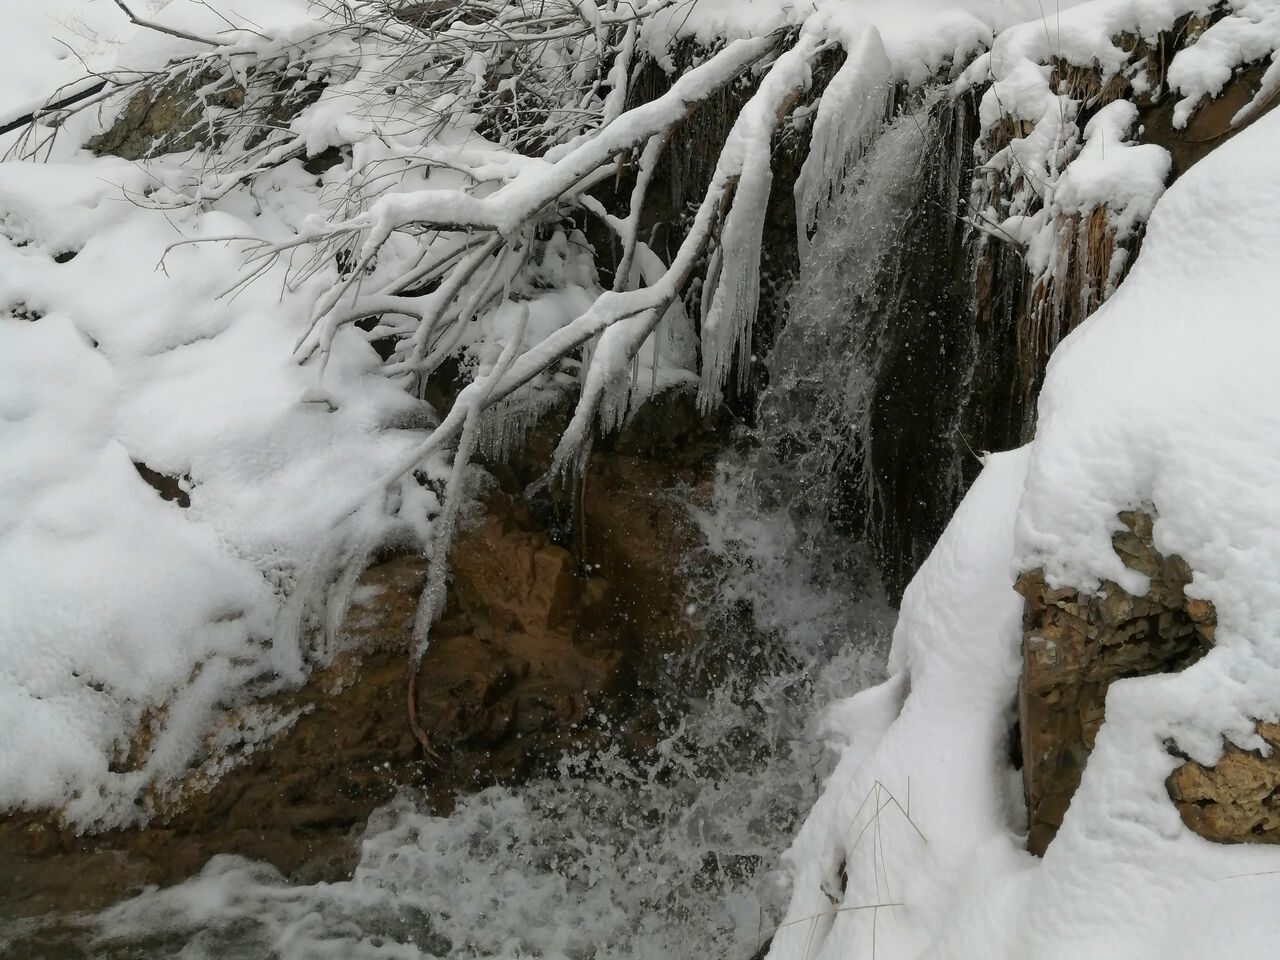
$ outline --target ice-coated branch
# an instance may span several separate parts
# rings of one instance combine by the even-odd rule
[[[432,452],[456,437],[474,408],[505,398],[563,357],[599,336],[575,413],[558,446],[554,460],[561,470],[572,463],[589,435],[609,384],[622,374],[686,286],[710,240],[725,206],[731,204],[725,222],[726,234],[736,209],[745,204],[762,208],[761,189],[767,200],[771,135],[783,115],[811,80],[809,65],[821,45],[816,37],[804,34],[795,47],[777,60],[735,121],[692,225],[667,269],[642,287],[630,290],[616,289],[602,293],[585,313],[556,330],[515,359],[503,377],[481,394],[470,385],[459,395],[449,413],[424,444],[388,473],[383,482],[393,484]],[[742,270],[758,270],[759,225],[764,214],[754,211],[741,215],[739,234],[729,234],[737,245],[752,247],[750,231],[755,228],[755,260],[744,264]],[[734,334],[717,327],[712,336],[721,338],[715,345],[727,354],[735,347]],[[741,277],[742,273],[722,274],[721,291],[730,276]],[[741,191],[744,176],[750,181],[750,191]],[[754,312],[754,300],[742,309]],[[736,332],[749,336],[749,326]],[[720,294],[722,316],[725,293]],[[625,220],[619,229],[628,230]]]
[[[286,257],[290,284],[321,290],[295,344],[299,363],[315,359],[322,376],[339,332],[354,325],[381,350],[384,371],[424,395],[427,378],[448,358],[460,357],[463,380],[479,358],[502,354],[491,371],[462,388],[436,428],[380,479],[386,489],[417,482],[406,478],[432,454],[458,442],[453,472],[465,470],[485,410],[519,392],[560,397],[576,365],[580,395],[554,456],[554,469],[575,470],[596,428],[618,428],[637,402],[641,365],[657,383],[661,344],[679,343],[680,362],[663,367],[666,383],[690,381],[700,372],[698,402],[705,411],[719,402],[732,371],[747,376],[757,304],[762,235],[772,182],[772,145],[780,125],[812,82],[813,62],[836,40],[848,50],[849,58],[819,105],[801,199],[804,223],[826,185],[883,114],[887,62],[877,33],[839,27],[816,13],[802,26],[729,42],[671,80],[665,94],[627,108],[638,69],[654,40],[643,20],[677,1],[548,0],[539,4],[470,0],[417,13],[384,4],[335,0],[322,28],[230,45],[187,57],[121,95],[194,92],[199,142],[179,131],[160,148],[191,151],[144,202],[212,206],[237,189],[265,181],[314,185],[319,200],[310,215],[289,222],[297,234],[256,242],[246,260],[246,282]],[[641,240],[641,226],[664,151],[692,112],[733,90],[723,101],[737,105],[749,74],[754,88],[734,117],[708,185],[669,263]],[[611,288],[604,291],[580,220],[583,213],[606,224],[620,242]],[[625,213],[608,212],[594,191],[629,165],[634,176]],[[704,270],[700,371],[684,301],[692,278]],[[436,542],[447,544],[459,479],[450,479]],[[512,337],[503,304],[521,305],[521,333]]]
[[[641,155],[636,181],[631,196],[628,217],[621,225],[620,234],[623,244],[623,249],[616,272],[613,288],[617,292],[626,288],[630,281],[631,270],[638,238],[639,222],[647,192],[659,159],[670,138],[673,128],[669,128],[662,133],[652,136]]]
[[[507,371],[518,352],[528,323],[528,305],[522,307],[516,330],[505,346],[492,371],[472,382],[476,392],[475,400],[467,409],[446,488],[443,507],[434,524],[433,541],[427,580],[417,606],[410,642],[408,671],[407,716],[411,731],[428,756],[435,756],[428,737],[416,718],[416,679],[419,666],[428,646],[430,628],[443,612],[446,602],[448,555],[454,536],[458,513],[462,502],[465,473],[476,444],[480,418],[493,386]]]
[[[722,267],[711,306],[702,324],[703,362],[698,405],[706,412],[718,403],[736,352],[741,376],[747,376],[752,331],[758,303],[760,246],[772,180],[771,164],[773,135],[781,120],[811,81],[811,64],[824,42],[815,31],[803,30],[795,45],[781,56],[762,80],[757,93],[744,105],[729,134],[720,156],[717,172],[723,169],[738,181],[733,204],[727,214],[721,236]]]
[[[585,191],[611,174],[614,158],[643,143],[630,211],[620,230],[624,249],[612,293],[624,294],[631,275],[641,211],[657,162],[672,133],[696,105],[717,93],[774,52],[780,35],[736,41],[678,79],[664,96],[617,115],[593,135],[579,137],[575,146],[538,161],[528,157],[505,165],[509,176],[500,188],[480,197],[464,189],[437,188],[381,195],[366,212],[330,226],[332,235],[363,233],[355,266],[345,279],[317,302],[311,328],[297,348],[300,358],[326,351],[340,326],[386,312],[419,316],[411,344],[386,371],[427,376],[455,348],[467,322],[511,277],[497,276],[513,259],[499,253],[519,232],[527,232],[564,202],[587,205]],[[783,110],[784,88],[793,96],[809,82],[807,62],[818,45],[807,37],[797,49],[785,55],[782,70],[774,69],[733,128],[724,173],[712,185],[701,232],[693,240],[698,256],[705,247],[716,219],[712,214],[727,204],[737,182],[746,172],[753,202],[758,199],[760,182],[768,193],[769,140]],[[427,229],[443,232],[494,231],[483,245],[452,268],[415,309],[400,301],[389,302],[381,298],[408,287],[408,274],[369,300],[359,294],[358,280],[373,269],[383,248],[398,231]],[[564,352],[575,350],[619,317],[657,312],[640,326],[651,331],[683,288],[689,274],[685,268],[678,284],[671,284],[649,304],[623,306],[617,316],[567,346]],[[468,298],[465,292],[484,263],[491,262],[489,275]],[[627,337],[623,362],[630,362],[646,337]],[[757,150],[746,145],[752,136],[763,136],[764,144]],[[626,85],[614,72],[614,93]],[[382,303],[394,309],[377,310]]]
[[[795,184],[798,238],[801,251],[808,245],[809,234],[822,210],[830,200],[833,185],[840,183],[844,173],[861,155],[885,120],[892,83],[891,65],[879,32],[872,24],[860,24],[838,36],[847,53],[847,58],[825,89],[819,103],[810,138],[810,149]]]

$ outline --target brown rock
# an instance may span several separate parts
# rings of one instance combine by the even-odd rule
[[[1019,685],[1019,715],[1024,787],[1028,812],[1028,850],[1041,855],[1054,837],[1079,782],[1104,717],[1106,692],[1115,679],[1181,670],[1201,657],[1210,648],[1216,613],[1207,601],[1185,598],[1184,589],[1192,574],[1180,557],[1163,558],[1152,544],[1152,518],[1144,512],[1128,511],[1119,515],[1126,528],[1112,540],[1124,564],[1152,578],[1146,596],[1131,596],[1114,582],[1105,581],[1095,596],[1064,588],[1049,589],[1039,569],[1022,574],[1015,588],[1025,597],[1022,676]]]
[[[409,783],[422,789],[427,803],[446,813],[458,792],[522,777],[567,749],[601,746],[605,733],[591,722],[592,711],[615,720],[621,742],[635,750],[651,746],[658,716],[640,684],[661,674],[663,656],[697,637],[684,615],[678,560],[697,540],[683,503],[663,492],[669,485],[702,483],[717,444],[708,440],[688,397],[662,400],[668,424],[685,424],[678,442],[666,449],[634,429],[615,444],[627,454],[601,449],[591,457],[580,557],[552,540],[521,493],[529,478],[492,492],[482,518],[458,537],[451,555],[452,579],[443,618],[434,627],[417,679],[417,714],[441,760],[425,760],[406,720],[408,644],[428,566],[421,556],[392,557],[368,569],[359,580],[361,603],[351,606],[342,627],[342,650],[301,688],[262,704],[228,710],[206,740],[207,756],[178,784],[155,784],[144,801],[153,815],[149,827],[82,836],[60,822],[55,811],[21,812],[0,819],[0,916],[30,916],[54,910],[96,910],[151,883],[170,884],[192,875],[215,853],[236,853],[270,862],[292,877],[307,882],[341,876],[353,865],[358,832],[372,810]],[[154,706],[115,762],[118,769],[139,769],[166,719],[164,704]],[[293,715],[293,722],[255,750],[236,735],[253,720]],[[654,428],[650,435],[670,444],[670,434]],[[542,436],[532,445],[549,451],[550,441]],[[526,462],[519,467],[536,475],[541,468]]]
[[[1231,743],[1225,743],[1222,758],[1213,766],[1208,768],[1190,760],[1175,769],[1167,781],[1168,790],[1187,826],[1202,837],[1220,843],[1264,842],[1280,843],[1280,743],[1280,724],[1260,722],[1256,726],[1257,733],[1269,746],[1271,752],[1246,751]]]

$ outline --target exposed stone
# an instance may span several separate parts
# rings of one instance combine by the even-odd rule
[[[459,22],[471,25],[484,22],[493,16],[486,8],[463,5],[460,11],[457,0],[426,0],[426,2],[408,2],[391,6],[392,14],[399,21],[423,30],[429,30],[436,26],[438,22],[450,23]]]
[[[1189,760],[1168,777],[1167,787],[1186,825],[1202,837],[1220,843],[1266,842],[1280,844],[1280,723],[1258,722],[1256,732],[1269,746],[1269,751],[1245,750],[1231,743],[1225,743],[1222,757],[1210,768]]]
[[[156,784],[141,801],[152,814],[149,827],[80,836],[49,811],[21,812],[0,819],[0,916],[35,916],[49,911],[97,910],[147,884],[175,883],[196,872],[215,853],[236,853],[269,862],[303,882],[340,877],[352,867],[359,832],[371,812],[406,785],[421,790],[422,802],[443,814],[460,792],[517,780],[552,764],[565,750],[619,743],[625,750],[651,747],[658,717],[651,704],[666,655],[684,649],[698,634],[685,613],[677,559],[696,543],[696,529],[669,487],[704,484],[718,444],[686,395],[660,398],[622,437],[597,449],[587,474],[581,556],[554,541],[519,491],[539,469],[535,457],[494,470],[506,480],[490,493],[485,511],[457,540],[451,556],[452,577],[444,615],[434,629],[417,680],[417,715],[440,759],[425,758],[407,723],[408,640],[427,569],[422,557],[398,555],[365,571],[341,632],[341,650],[300,689],[259,704],[230,709],[206,739],[206,753],[177,784]],[[166,715],[162,703],[149,712],[112,767],[139,770]],[[547,453],[556,432],[549,428],[530,445]]]
[[[98,154],[111,154],[130,160],[138,160],[151,155],[192,149],[210,134],[210,126],[200,122],[208,108],[238,108],[244,105],[245,93],[241,87],[223,80],[212,70],[181,74],[168,82],[146,86],[135,93],[110,129],[88,141],[88,148]]]
[[[162,500],[173,502],[183,509],[190,507],[190,497],[189,490],[191,481],[189,476],[175,477],[156,471],[140,461],[134,461],[134,466],[141,478],[159,494]]]
[[[138,88],[109,129],[89,140],[86,146],[98,155],[113,155],[132,160],[194,149],[215,147],[238,135],[243,135],[246,149],[261,144],[273,130],[288,126],[289,122],[321,95],[324,85],[283,75],[244,87],[231,74],[218,69],[193,67],[170,78],[151,81]],[[340,161],[333,153],[311,159],[309,169],[315,173]]]
[[[1184,588],[1193,579],[1188,565],[1178,556],[1163,557],[1152,544],[1152,516],[1138,510],[1119,514],[1126,528],[1113,537],[1113,547],[1126,566],[1151,578],[1147,594],[1134,597],[1113,581],[1104,581],[1096,594],[1048,586],[1040,569],[1022,574],[1015,587],[1026,599],[1018,704],[1024,788],[1028,812],[1028,850],[1042,855],[1056,833],[1079,782],[1104,717],[1106,693],[1114,680],[1181,670],[1198,660],[1213,644],[1216,615],[1210,602],[1185,597]]]
[[[1051,276],[1035,276],[1028,270],[1022,245],[997,232],[978,234],[974,286],[978,355],[965,427],[975,448],[998,450],[1017,446],[1032,438],[1036,400],[1050,356],[1057,344],[1110,296],[1138,256],[1145,225],[1137,224],[1127,239],[1119,240],[1104,205],[1082,215],[1061,216],[1055,224],[1055,270]],[[1112,38],[1118,47],[1129,52],[1129,63],[1110,75],[1096,61],[1086,66],[1051,57],[1051,87],[1077,104],[1074,126],[1081,131],[1100,108],[1123,98],[1138,107],[1136,143],[1161,145],[1171,156],[1171,181],[1280,102],[1276,95],[1263,99],[1233,127],[1232,121],[1259,91],[1270,57],[1237,68],[1216,97],[1201,99],[1183,129],[1173,127],[1173,111],[1179,97],[1168,85],[1167,68],[1177,53],[1194,44],[1211,24],[1227,14],[1227,7],[1217,4],[1206,16],[1187,14],[1149,40],[1129,33]],[[1043,188],[1030,182],[1020,168],[1011,172],[977,169],[972,206],[995,224],[1011,213],[1030,214],[1043,202]],[[1034,131],[1036,119],[1009,115],[988,128],[981,145],[987,157]]]

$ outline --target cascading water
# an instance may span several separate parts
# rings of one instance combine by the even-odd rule
[[[61,946],[43,955],[112,958],[284,958],[537,957],[576,960],[633,957],[751,958],[767,942],[787,900],[778,862],[827,773],[815,720],[822,705],[878,679],[893,611],[880,597],[865,551],[835,536],[795,528],[786,511],[761,509],[749,462],[723,462],[711,502],[696,513],[708,541],[703,555],[690,557],[691,595],[709,629],[707,645],[689,656],[716,663],[671,663],[669,699],[685,701],[651,754],[640,761],[619,751],[562,757],[557,774],[460,798],[449,817],[430,815],[410,791],[369,818],[355,875],[347,882],[291,884],[270,866],[231,856],[215,857],[198,876],[174,888],[145,893],[101,914],[57,925]],[[703,671],[718,676],[711,689],[693,698],[681,678]],[[43,941],[35,925],[27,925],[21,944]]]
[[[934,91],[892,123],[847,175],[841,192],[825,213],[804,258],[788,318],[769,361],[770,387],[760,407],[761,460],[783,478],[779,495],[788,496],[786,477],[797,476],[805,487],[801,501],[872,547],[891,594],[899,594],[936,539],[974,473],[963,457],[960,431],[974,366],[969,228],[961,209],[971,170],[971,105]]]
[[[787,900],[780,859],[826,773],[820,734],[821,708],[879,678],[893,616],[866,548],[830,520],[849,484],[848,464],[866,449],[873,385],[883,377],[893,300],[913,296],[899,261],[937,127],[928,104],[891,124],[850,174],[809,246],[790,322],[770,359],[771,388],[763,399],[759,426],[737,452],[722,458],[710,504],[693,507],[706,541],[700,554],[687,559],[690,597],[707,629],[704,646],[670,668],[671,702],[679,703],[650,754],[640,760],[614,750],[562,758],[556,775],[463,797],[449,817],[428,815],[409,791],[369,819],[355,876],[341,883],[304,885],[289,882],[270,867],[233,857],[215,857],[195,879],[166,890],[152,890],[96,916],[36,921],[0,933],[0,943],[40,943],[42,922],[56,942],[47,955],[114,957],[360,958],[459,957],[648,957],[751,958],[767,942]],[[874,463],[865,458],[853,473],[857,495],[875,497]],[[714,676],[711,688],[690,689],[685,676]]]

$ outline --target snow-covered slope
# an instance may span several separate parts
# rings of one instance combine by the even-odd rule
[[[294,161],[211,209],[163,208],[145,198],[181,172],[182,161],[141,166],[74,150],[78,129],[61,136],[50,163],[0,163],[0,789],[0,808],[58,806],[76,823],[119,823],[146,812],[143,796],[185,770],[220,711],[304,676],[308,658],[323,655],[299,621],[300,603],[326,588],[344,560],[377,539],[424,537],[435,494],[411,481],[385,497],[380,476],[418,442],[433,413],[378,373],[378,357],[362,338],[342,334],[326,376],[327,402],[304,402],[316,376],[291,357],[313,301],[334,278],[332,265],[303,280],[278,261],[255,283],[238,288],[252,240],[294,237],[302,218],[317,211],[317,180]],[[162,58],[182,40],[132,32],[111,0],[47,6],[13,2],[21,16],[5,23],[4,107],[16,111],[67,79],[46,24],[50,17],[94,24],[95,44],[132,35],[125,59]],[[242,732],[250,742],[285,719],[256,716]]]
[[[789,855],[796,884],[788,921],[775,936],[772,957],[1126,958],[1273,958],[1280,928],[1274,905],[1280,879],[1280,850],[1212,844],[1187,831],[1167,793],[1164,780],[1177,763],[1166,742],[1203,763],[1215,762],[1225,737],[1246,748],[1261,746],[1252,724],[1280,716],[1280,462],[1279,316],[1280,189],[1273,161],[1280,151],[1280,115],[1272,113],[1201,162],[1166,192],[1155,208],[1141,255],[1114,297],[1061,345],[1050,364],[1035,441],[1026,449],[993,457],[904,599],[887,683],[833,708],[831,720],[840,763]],[[1053,584],[1091,588],[1107,577],[1140,594],[1145,579],[1124,567],[1110,546],[1119,510],[1154,507],[1156,547],[1185,559],[1196,574],[1187,594],[1213,601],[1220,617],[1215,650],[1182,673],[1114,682],[1107,698],[1107,716],[1061,830],[1042,861],[1025,854],[1020,789],[1006,751],[1016,689],[1020,601],[1011,588],[1017,571],[1043,566]]]
[[[0,125],[21,116],[43,103],[58,88],[82,80],[88,70],[97,70],[110,66],[114,55],[135,30],[123,13],[109,0],[48,0],[40,3],[6,0],[3,10],[4,28],[0,35]],[[138,4],[138,12],[149,13],[155,2]]]
[[[139,208],[129,201],[148,185],[144,171],[121,161],[79,160],[62,165],[0,165],[0,596],[0,807],[65,803],[76,819],[120,818],[146,783],[182,770],[220,703],[229,703],[250,680],[270,684],[300,680],[304,653],[280,618],[279,597],[303,583],[312,560],[331,562],[353,531],[323,511],[376,488],[379,476],[420,434],[403,426],[425,416],[403,391],[377,374],[377,357],[361,339],[346,340],[325,384],[338,409],[300,401],[315,377],[292,362],[290,351],[325,275],[281,297],[282,274],[223,298],[241,272],[243,244],[184,244],[206,236],[281,234],[301,168],[283,169],[256,212],[247,202],[202,214]],[[137,770],[108,769],[145,710],[167,702],[163,738]],[[175,479],[191,503],[162,499],[134,464]],[[391,529],[390,510],[366,531]]]

